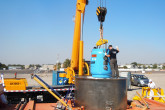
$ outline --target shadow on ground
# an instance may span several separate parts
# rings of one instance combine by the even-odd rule
[[[130,91],[139,90],[143,88],[141,87],[135,87],[137,88],[128,89],[128,91]]]

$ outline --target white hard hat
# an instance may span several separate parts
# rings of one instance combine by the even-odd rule
[[[149,79],[149,82],[152,82],[152,79]]]

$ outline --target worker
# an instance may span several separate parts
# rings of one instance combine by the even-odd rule
[[[119,49],[116,45],[116,49],[113,48],[112,45],[109,45],[107,50],[106,55],[109,59],[110,63],[110,65],[112,73],[112,77],[116,77],[114,76],[119,77],[119,73],[118,68],[116,55],[119,51]]]
[[[15,79],[17,76],[17,72],[15,72]]]
[[[155,88],[155,84],[150,78],[149,81],[148,86],[150,91],[149,98],[149,99],[153,99],[154,93],[154,92],[155,91],[151,90]]]

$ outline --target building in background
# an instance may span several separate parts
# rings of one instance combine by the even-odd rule
[[[54,70],[54,64],[43,64],[40,69],[41,70],[45,70],[49,71],[50,70]]]
[[[29,65],[25,65],[25,69],[29,69],[30,66]]]
[[[126,64],[128,65],[124,65],[129,69],[133,68],[133,65],[130,64]]]
[[[8,66],[8,69],[11,70],[22,70],[23,69],[22,66]]]
[[[159,69],[162,69],[164,67],[162,66],[164,65],[161,64],[157,65],[158,70]]]

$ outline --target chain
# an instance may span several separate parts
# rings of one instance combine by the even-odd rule
[[[103,26],[101,22],[100,24],[100,30],[99,28],[100,34],[100,39],[103,39]]]

